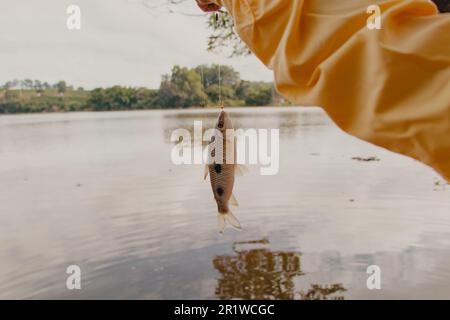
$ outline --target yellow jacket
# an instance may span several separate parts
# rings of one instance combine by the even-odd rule
[[[322,106],[338,126],[349,134],[395,152],[410,156],[431,166],[450,181],[450,14],[439,14],[435,4],[426,0],[215,0],[217,4],[225,6],[234,19],[240,37],[263,63],[273,70],[278,91],[292,102],[304,105]],[[381,11],[381,29],[368,28],[368,23],[374,25],[373,13],[368,13],[368,7],[375,4]]]

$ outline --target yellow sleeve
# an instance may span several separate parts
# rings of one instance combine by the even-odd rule
[[[241,0],[218,0],[219,4],[224,5],[234,18],[237,31],[241,38],[261,61],[274,71],[275,81],[278,91],[291,101],[298,104],[322,106],[337,125],[348,133],[389,150],[409,156],[432,166],[450,182],[450,14],[439,14],[435,5],[427,0]],[[375,4],[381,9],[381,29],[369,29],[366,23],[372,14],[367,11],[368,7]]]

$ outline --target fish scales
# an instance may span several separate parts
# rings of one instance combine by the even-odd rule
[[[209,173],[211,186],[216,204],[217,202],[219,230],[222,234],[225,227],[225,222],[229,222],[234,228],[241,229],[239,221],[235,218],[230,209],[230,202],[236,205],[238,204],[233,195],[233,190],[235,179],[236,161],[236,149],[233,131],[233,127],[231,119],[225,111],[221,111],[215,127],[215,132],[208,149],[210,162],[207,166],[205,176]],[[227,130],[232,130],[229,134],[227,137]]]

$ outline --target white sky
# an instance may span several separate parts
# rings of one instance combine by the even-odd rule
[[[242,79],[272,81],[272,73],[268,70],[254,57],[228,59],[225,55],[207,53],[206,48],[207,35],[206,20],[204,16],[191,16],[200,13],[193,0],[186,0],[185,4],[171,7],[186,14],[169,13],[166,6],[154,8],[168,0],[0,0],[0,84],[15,78],[20,79],[31,78],[53,83],[59,80],[66,80],[69,84],[88,88],[117,85],[143,86],[157,88],[162,74],[170,72],[171,67],[176,64],[191,67],[201,64],[218,63],[231,65],[240,71]],[[82,24],[81,30],[69,31],[66,26],[67,15],[66,10],[70,4],[76,4],[81,8]]]

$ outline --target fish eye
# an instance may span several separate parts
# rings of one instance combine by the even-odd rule
[[[218,126],[219,128],[223,128],[223,122],[219,122]]]

